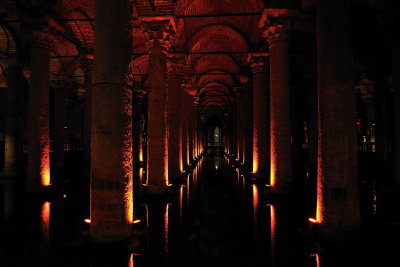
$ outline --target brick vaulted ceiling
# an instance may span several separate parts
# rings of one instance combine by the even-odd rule
[[[239,73],[247,64],[247,52],[265,52],[267,47],[258,26],[260,15],[265,7],[274,7],[274,5],[289,5],[295,3],[296,7],[302,9],[298,18],[302,23],[298,23],[297,34],[301,31],[313,32],[313,15],[309,16],[315,4],[315,0],[170,0],[133,0],[133,28],[132,69],[135,74],[146,75],[148,63],[146,39],[140,26],[139,17],[156,17],[174,16],[176,25],[176,32],[169,53],[186,53],[188,70],[194,74],[196,94],[200,103],[206,111],[215,110],[229,112],[234,94],[235,87],[241,87]],[[56,75],[61,72],[68,75],[74,75],[79,68],[79,56],[83,54],[92,54],[94,46],[95,8],[95,0],[2,0],[0,6],[0,18],[2,22],[0,30],[0,57],[23,49],[25,34],[21,25],[30,18],[45,16],[49,17],[61,26],[65,30],[58,36],[56,45],[52,52],[51,69],[52,73]],[[378,1],[368,0],[352,0],[375,10],[379,10]],[[304,38],[292,38],[296,49],[309,48],[308,43],[303,42]],[[298,57],[300,62],[304,62],[301,54],[293,57]]]

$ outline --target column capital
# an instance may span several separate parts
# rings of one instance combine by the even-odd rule
[[[86,75],[87,72],[92,72],[93,68],[93,64],[94,56],[91,54],[84,54],[79,56],[79,60],[83,71]]]
[[[147,40],[149,48],[150,49],[154,47],[162,47],[166,50],[168,50],[173,40],[173,36],[175,33],[176,28],[174,18],[171,16],[164,17],[139,17],[141,28],[142,28]]]
[[[186,59],[186,55],[184,54],[169,54],[167,58],[167,65],[168,73],[176,73],[180,72],[181,73],[184,71],[185,67]]]
[[[252,70],[253,73],[258,73],[265,72],[268,62],[269,54],[267,53],[249,53],[248,56],[248,61]]]
[[[296,9],[286,9],[288,8],[282,9],[268,8],[264,9],[263,13],[259,22],[259,26],[262,30],[263,36],[267,38],[268,43],[271,48],[276,42],[283,41],[287,41],[289,37],[289,33],[292,28],[293,18],[297,16],[298,12]]]
[[[181,84],[182,93],[185,93],[193,96],[194,95],[196,94],[196,90],[194,90],[193,81],[193,77],[189,76],[188,76],[184,78],[183,77]]]
[[[50,48],[52,44],[56,41],[57,37],[60,33],[64,33],[65,31],[64,27],[59,24],[55,19],[48,16],[41,16],[43,17],[34,18],[30,17],[26,19],[25,23],[23,24],[23,28],[28,32],[27,36],[27,40],[32,47],[37,47]]]

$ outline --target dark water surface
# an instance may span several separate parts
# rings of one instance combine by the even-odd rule
[[[392,231],[383,228],[380,233],[371,233],[366,236],[364,245],[351,249],[319,252],[298,230],[308,228],[309,209],[305,200],[295,197],[287,200],[271,201],[266,197],[266,187],[264,183],[256,183],[241,174],[239,169],[233,168],[227,159],[221,156],[216,155],[204,157],[186,180],[173,185],[170,197],[162,199],[143,198],[142,204],[137,207],[140,220],[136,227],[140,234],[130,249],[121,250],[118,246],[99,247],[90,243],[88,239],[89,224],[84,222],[89,213],[87,201],[82,201],[84,193],[71,189],[49,196],[37,196],[27,195],[12,181],[3,181],[2,186],[1,232],[0,251],[1,259],[0,266],[111,266],[115,267],[176,266],[302,266],[307,267],[350,266],[400,266],[400,262],[396,263],[399,239],[392,238],[385,242],[385,237],[393,235]]]

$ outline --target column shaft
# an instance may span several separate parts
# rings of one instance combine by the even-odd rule
[[[392,46],[392,52],[393,56],[392,58],[393,66],[394,88],[394,106],[395,136],[394,144],[395,160],[394,164],[395,168],[395,184],[400,186],[400,45],[398,44]]]
[[[252,57],[253,83],[253,173],[258,177],[266,180],[269,175],[269,153],[268,114],[269,102],[268,91],[269,91],[265,66],[267,57],[263,56],[259,56],[257,57]]]
[[[46,40],[36,39],[32,44],[30,55],[31,74],[29,100],[29,132],[28,141],[29,145],[27,175],[27,186],[26,190],[29,192],[41,191],[46,186],[50,185],[50,133],[49,110],[49,86],[50,55],[49,44]]]
[[[275,193],[286,193],[291,190],[292,184],[292,158],[291,135],[290,97],[289,74],[288,43],[288,25],[284,24],[276,24],[278,25],[268,26],[267,32],[267,36],[269,44],[270,54],[270,149],[271,171],[270,177],[271,191]]]
[[[5,130],[5,149],[4,168],[0,175],[1,176],[11,177],[15,177],[17,172],[17,163],[19,156],[18,154],[20,150],[20,118],[21,114],[20,105],[21,105],[20,100],[21,87],[20,82],[22,78],[22,71],[20,67],[16,66],[8,66],[6,73],[7,83],[7,87],[5,90],[6,105]]]
[[[355,96],[353,82],[353,56],[350,24],[350,2],[343,0],[334,1],[326,0],[320,0],[317,5],[318,77],[318,162],[317,209],[318,233],[329,238],[340,238],[350,233],[347,231],[358,228],[360,221],[359,190],[357,168],[357,156],[356,129],[355,125],[356,119]]]
[[[132,171],[132,92],[126,85],[125,81],[129,67],[131,50],[130,25],[130,16],[131,8],[128,1],[124,0],[111,1],[103,0],[96,0],[95,54],[93,78],[91,135],[92,139],[91,164],[91,200],[90,211],[91,220],[90,235],[95,242],[110,243],[121,241],[131,235],[133,214]]]
[[[181,86],[182,77],[181,72],[183,69],[183,59],[175,58],[169,58],[168,67],[169,65],[168,76],[168,128],[169,132],[168,163],[169,176],[173,179],[174,178],[178,178],[183,170],[182,157],[182,145],[181,141],[182,131],[181,124],[179,119],[181,115],[181,100],[180,96]]]

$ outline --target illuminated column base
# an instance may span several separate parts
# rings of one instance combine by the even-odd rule
[[[254,54],[250,56],[250,62],[253,73],[253,167],[252,171],[255,176],[264,180],[267,181],[269,177],[269,143],[268,141],[269,137],[267,129],[268,129],[268,109],[269,105],[268,88],[266,69],[267,58],[266,55],[258,54]]]
[[[317,11],[318,17],[317,21],[318,61],[318,164],[317,199],[316,230],[321,237],[330,240],[345,240],[356,236],[360,222],[359,186],[357,168],[356,117],[355,96],[353,82],[353,52],[352,43],[349,39],[351,28],[348,27],[350,20],[350,3],[345,0],[334,1],[322,0],[317,3]],[[332,51],[342,51],[339,53],[332,53]]]
[[[291,17],[295,15],[295,11],[290,9],[266,9],[264,13],[266,20],[259,23],[264,27],[263,33],[267,40],[269,45],[270,57],[270,154],[271,168],[270,179],[271,193],[280,194],[289,193],[292,189],[292,161],[291,132],[290,99],[289,72],[288,43],[288,32],[290,29]]]
[[[180,100],[181,89],[182,73],[184,66],[184,56],[179,57],[175,56],[168,58],[168,128],[169,133],[168,160],[168,166],[169,176],[171,179],[178,178],[181,174],[183,170],[182,159],[181,137],[182,133],[181,124],[179,119],[181,115],[181,98]]]
[[[33,40],[31,48],[31,69],[29,109],[29,113],[28,158],[26,192],[36,192],[45,191],[50,184],[50,133],[49,110],[49,91],[50,51],[49,47],[52,40],[52,35],[39,31],[33,33]]]
[[[172,36],[169,30],[173,23],[171,19],[162,20],[150,19],[148,20],[142,19],[141,24],[149,42],[149,64],[147,85],[148,91],[148,135],[147,159],[148,193],[156,195],[165,194],[168,192],[169,181],[168,174],[168,129],[167,120],[168,116],[167,95],[167,51],[170,45],[169,41]]]
[[[92,139],[91,170],[90,221],[90,236],[93,241],[100,243],[115,243],[129,238],[132,234],[133,210],[132,178],[133,174],[132,163],[132,90],[125,85],[126,76],[129,68],[131,40],[127,33],[131,30],[130,25],[129,7],[127,1],[121,0],[115,1],[97,0],[96,5],[95,56],[93,78],[91,135]]]

